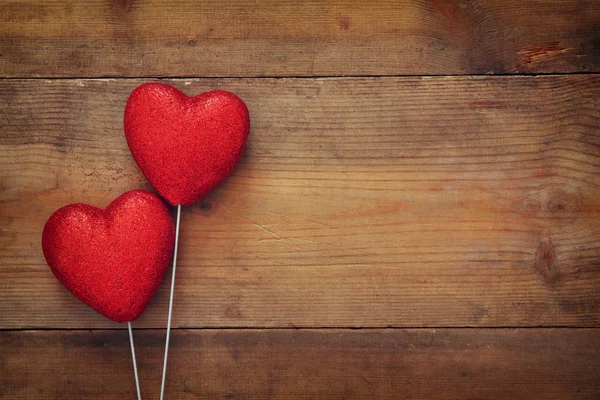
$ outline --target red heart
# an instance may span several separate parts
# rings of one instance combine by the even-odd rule
[[[133,321],[142,314],[157,290],[171,259],[174,245],[174,227],[172,218],[162,201],[150,192],[139,190],[134,190],[119,196],[104,210],[84,204],[71,204],[56,211],[48,220],[42,233],[42,249],[47,262],[57,279],[80,300],[105,316],[117,322]]]
[[[215,187],[229,175],[241,157],[245,147],[250,128],[248,109],[242,100],[234,94],[224,91],[210,91],[191,98],[169,85],[157,83],[146,83],[136,88],[129,97],[125,110],[124,127],[127,142],[134,158],[142,172],[158,192],[171,204],[190,205]]]

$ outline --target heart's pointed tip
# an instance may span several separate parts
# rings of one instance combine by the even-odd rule
[[[105,317],[115,322],[120,323],[134,322],[136,320],[142,315],[145,310],[145,308],[142,310],[133,312],[121,313],[106,312],[97,311]]]

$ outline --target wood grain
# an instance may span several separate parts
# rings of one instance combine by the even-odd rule
[[[171,82],[191,95],[213,88],[233,90],[247,102],[252,118],[251,138],[245,157],[230,179],[199,203],[183,210],[179,273],[175,299],[175,327],[534,326],[599,326],[600,310],[600,78],[588,76],[317,79],[232,79],[178,80]],[[126,190],[148,186],[131,159],[122,132],[122,111],[128,95],[141,80],[0,80],[0,167],[2,174],[0,197],[0,328],[83,328],[115,326],[77,301],[59,285],[46,266],[40,248],[40,234],[47,217],[60,206],[77,201],[103,207]],[[136,326],[159,327],[165,326],[167,284]]]
[[[310,76],[462,74],[575,72],[600,72],[600,5],[593,1],[567,0],[549,2],[536,0],[412,0],[367,2],[356,0],[290,2],[286,1],[207,1],[183,0],[166,5],[164,1],[100,0],[50,0],[42,2],[21,0],[0,3],[0,77],[90,77],[275,76]]]
[[[443,329],[331,330],[227,330],[173,331],[166,398],[191,399],[349,399],[508,399],[596,399],[600,386],[600,335],[597,329]],[[126,331],[0,332],[0,397],[14,399],[113,399],[136,398]],[[160,371],[164,331],[135,331],[143,398],[158,398]]]

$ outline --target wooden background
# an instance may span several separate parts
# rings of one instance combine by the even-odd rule
[[[600,6],[596,1],[466,0],[282,2],[278,1],[138,1],[0,1],[0,399],[134,399],[135,391],[126,327],[110,321],[80,303],[56,281],[44,261],[40,244],[42,227],[52,211],[71,202],[83,202],[102,207],[127,190],[150,187],[133,162],[122,132],[123,109],[129,93],[142,82],[161,79],[192,95],[211,89],[232,90],[247,102],[253,123],[246,155],[231,177],[203,200],[184,209],[167,390],[168,399],[395,399],[399,398],[480,399],[597,399],[600,395]],[[168,275],[153,303],[134,325],[143,398],[158,398],[168,300]]]

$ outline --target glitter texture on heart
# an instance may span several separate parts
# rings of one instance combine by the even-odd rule
[[[141,171],[157,191],[172,205],[180,204],[184,206],[193,203],[214,188],[230,174],[241,157],[245,148],[250,128],[250,122],[248,110],[244,102],[234,94],[224,91],[210,91],[193,97],[189,97],[172,86],[160,83],[146,83],[135,89],[130,96],[125,109],[124,122],[125,135],[131,152]]]
[[[117,198],[104,210],[84,204],[71,204],[56,211],[48,220],[42,233],[42,249],[47,262],[57,279],[80,300],[105,316],[117,322],[132,321],[139,317],[147,307],[158,288],[172,257],[175,231],[172,219],[167,209],[160,199],[148,191],[136,190],[125,193]]]

